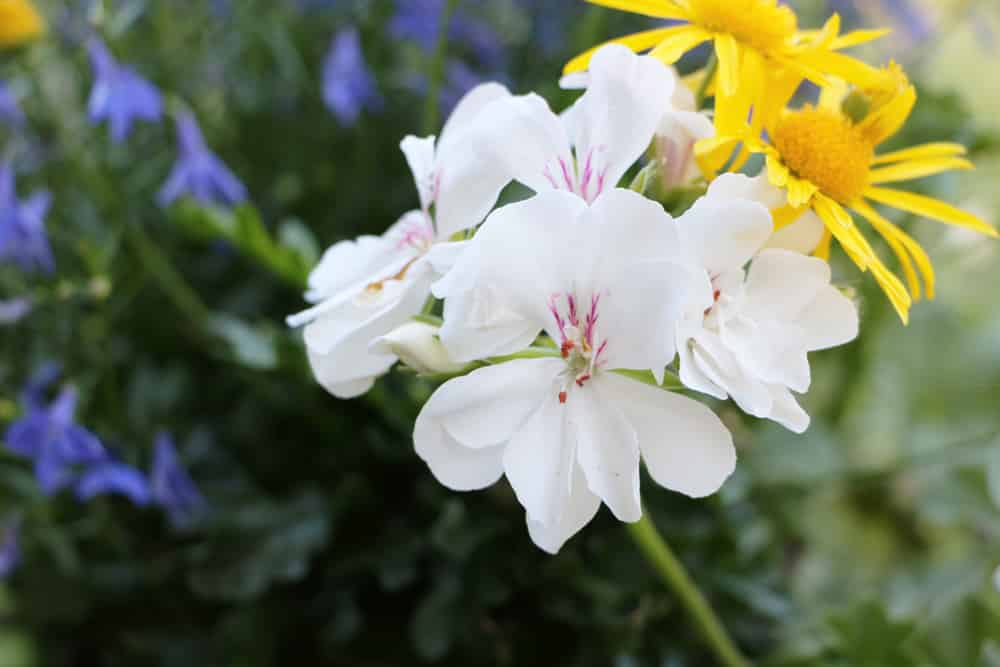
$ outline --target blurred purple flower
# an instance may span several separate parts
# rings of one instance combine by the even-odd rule
[[[20,561],[20,532],[21,520],[18,515],[9,520],[0,535],[0,580],[7,578],[16,568]]]
[[[158,193],[157,200],[161,207],[167,207],[184,194],[204,204],[234,205],[247,200],[247,192],[245,186],[215,154],[207,147],[201,130],[194,115],[188,112],[181,112],[176,119],[176,130],[179,156],[166,182]]]
[[[126,139],[131,130],[133,121],[137,119],[155,122],[160,120],[162,113],[162,103],[160,94],[156,87],[136,73],[132,67],[120,65],[112,56],[104,43],[95,37],[88,40],[88,50],[95,78],[88,104],[89,119],[95,125],[108,120],[112,141],[119,143]]]
[[[362,110],[379,111],[384,103],[373,75],[365,62],[357,29],[353,28],[344,28],[335,35],[323,64],[322,81],[322,93],[324,102],[343,125],[353,125],[357,120]]]
[[[391,36],[400,40],[408,40],[416,43],[425,51],[430,52],[436,48],[441,29],[441,18],[444,7],[444,0],[398,0],[396,12],[389,21],[388,28]],[[486,21],[459,10],[451,15],[448,27],[448,38],[451,43],[468,47],[484,67],[495,68],[502,64],[504,55],[504,46],[500,37]]]
[[[151,474],[152,500],[165,509],[171,524],[179,530],[191,525],[205,510],[207,506],[205,499],[198,490],[194,482],[181,463],[174,443],[170,435],[164,432],[157,435],[154,447],[154,456]]]
[[[36,477],[44,493],[53,494],[76,481],[76,467],[108,461],[108,455],[98,438],[88,430],[74,422],[74,415],[77,402],[77,392],[71,387],[64,389],[51,404],[45,406],[38,389],[30,383],[25,392],[27,413],[11,424],[6,433],[5,440],[8,449],[14,453],[34,461]]]
[[[903,29],[912,40],[918,42],[924,40],[933,34],[933,27],[927,15],[919,8],[914,5],[912,0],[881,0],[881,4],[899,27]]]
[[[0,122],[13,126],[19,126],[24,123],[25,118],[16,98],[5,82],[0,81]]]
[[[77,498],[82,502],[86,502],[97,496],[111,494],[117,494],[126,497],[136,506],[144,506],[149,504],[151,500],[151,494],[149,484],[145,476],[139,471],[131,466],[111,460],[98,463],[85,470],[80,476],[75,485]]]
[[[23,297],[0,301],[0,326],[9,326],[17,323],[29,314],[33,306],[29,298]]]
[[[2,163],[0,167],[0,260],[15,261],[26,273],[37,269],[50,274],[55,268],[53,255],[45,231],[44,220],[51,202],[50,194],[44,191],[36,192],[23,202],[18,200],[14,172],[9,163]]]

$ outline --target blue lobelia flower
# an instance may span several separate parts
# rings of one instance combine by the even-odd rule
[[[7,522],[0,535],[0,580],[7,578],[16,568],[20,561],[20,530],[21,520],[19,516],[15,516]]]
[[[51,201],[50,193],[44,191],[33,193],[26,201],[18,201],[14,171],[8,163],[2,163],[0,167],[0,260],[12,261],[16,263],[25,271],[39,270],[50,273],[55,269],[54,260],[45,230],[44,219],[48,211]]]
[[[178,529],[182,529],[194,523],[205,510],[207,506],[206,501],[181,463],[174,443],[170,435],[164,432],[157,435],[154,446],[154,455],[150,482],[153,501],[165,509],[171,524]]]
[[[14,94],[4,82],[0,81],[0,121],[8,125],[16,127],[22,125],[24,121],[24,115]]]
[[[29,315],[33,307],[32,301],[26,297],[19,297],[0,301],[0,326],[11,326],[16,324]]]
[[[210,151],[195,117],[191,112],[181,112],[176,119],[177,140],[179,156],[167,180],[158,194],[157,200],[161,207],[166,207],[182,196],[189,196],[202,203],[228,205],[239,204],[247,199],[247,191],[243,184],[215,154]]]
[[[106,120],[109,125],[112,140],[116,143],[124,141],[130,133],[133,123],[137,119],[153,122],[159,121],[162,115],[162,102],[160,94],[155,86],[140,76],[132,67],[121,65],[114,59],[104,43],[95,37],[88,41],[88,50],[95,79],[88,103],[88,113],[91,122],[96,125]]]
[[[356,122],[362,110],[378,111],[382,108],[383,99],[378,91],[375,79],[364,59],[358,32],[355,28],[344,28],[335,35],[323,64],[322,79],[322,93],[324,102],[342,124],[350,126]]]
[[[389,21],[388,28],[390,35],[396,39],[413,41],[420,45],[426,52],[435,49],[440,31],[440,19],[445,0],[398,0],[396,11]]]
[[[68,487],[73,487],[79,499],[84,502],[98,495],[115,493],[125,496],[138,505],[148,504],[150,497],[148,483],[140,472],[112,458],[96,435],[75,422],[74,416],[78,397],[76,390],[71,387],[64,388],[50,404],[45,404],[44,391],[59,376],[59,367],[48,363],[30,379],[21,396],[26,411],[24,415],[9,426],[5,436],[6,447],[14,453],[32,460],[39,485],[44,493],[52,495]]]

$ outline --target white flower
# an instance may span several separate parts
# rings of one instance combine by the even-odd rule
[[[676,226],[658,204],[626,190],[609,190],[589,206],[575,195],[553,191],[497,210],[489,218],[460,262],[476,261],[475,284],[447,279],[439,286],[446,296],[487,286],[503,296],[511,317],[511,326],[473,335],[459,347],[484,358],[513,339],[531,342],[543,329],[559,347],[550,356],[492,365],[446,383],[434,393],[417,418],[414,433],[415,449],[441,483],[455,490],[481,489],[506,476],[527,513],[530,536],[541,548],[554,553],[592,518],[603,501],[621,521],[640,519],[639,464],[641,455],[653,479],[663,486],[698,498],[715,492],[735,468],[735,452],[729,432],[709,409],[693,400],[620,376],[615,369],[645,369],[660,377],[675,353],[670,339],[691,284],[691,271],[681,264]]]
[[[424,375],[457,373],[465,367],[451,360],[438,337],[439,328],[423,322],[409,321],[374,341],[369,348],[373,351],[388,355],[394,355],[407,366]]]
[[[858,315],[853,303],[830,285],[830,267],[825,261],[783,249],[763,249],[773,230],[770,215],[764,205],[728,196],[746,185],[747,177],[731,174],[716,179],[705,196],[676,222],[681,237],[703,269],[700,296],[692,300],[677,331],[681,381],[690,388],[723,399],[730,397],[747,413],[776,421],[796,432],[804,432],[810,420],[790,392],[805,393],[811,381],[807,352],[842,345],[858,336]],[[743,268],[752,260],[748,272]]]
[[[655,147],[658,156],[663,162],[661,178],[664,189],[687,186],[702,176],[695,157],[695,145],[698,141],[715,136],[714,124],[707,114],[697,112],[695,94],[679,80],[675,87],[669,108],[664,114],[656,131]]]
[[[825,232],[825,225],[810,208],[800,212],[789,209],[786,191],[770,184],[764,172],[755,177],[730,178],[718,179],[712,184],[713,191],[716,195],[733,199],[744,199],[760,203],[773,212],[779,212],[775,217],[773,232],[764,247],[790,250],[804,254],[810,254],[817,248]]]
[[[493,104],[483,113],[483,127],[489,127],[491,160],[500,169],[537,193],[555,189],[571,191],[590,203],[607,189],[616,187],[620,179],[649,146],[674,91],[675,77],[665,65],[650,56],[638,56],[620,45],[606,45],[595,54],[586,77],[588,91],[561,117],[556,115],[542,98],[534,94],[508,98]]]
[[[371,346],[372,341],[391,332],[419,313],[428,296],[430,284],[452,265],[464,244],[447,242],[453,234],[479,224],[495,203],[501,189],[510,181],[497,170],[486,168],[475,146],[475,124],[483,109],[496,100],[511,95],[503,86],[492,83],[476,87],[461,100],[445,125],[441,139],[407,137],[400,145],[412,170],[421,201],[421,209],[407,213],[381,237],[365,236],[331,246],[310,276],[306,299],[316,306],[288,318],[289,326],[303,326],[308,358],[318,382],[338,398],[353,398],[368,391],[377,377],[388,371],[398,358],[391,346]]]

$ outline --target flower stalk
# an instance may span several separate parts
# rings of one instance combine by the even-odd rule
[[[703,595],[680,561],[657,530],[646,510],[638,522],[626,525],[633,540],[639,549],[661,577],[667,587],[675,593],[692,618],[706,641],[724,667],[750,667],[752,663],[742,655]]]

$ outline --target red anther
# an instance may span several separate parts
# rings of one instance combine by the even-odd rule
[[[569,340],[565,340],[561,346],[561,355],[564,359],[568,358],[570,351],[575,347],[575,343]]]
[[[714,292],[713,296],[713,300],[717,302],[721,295],[721,290],[717,289]]]
[[[591,378],[591,374],[585,374],[580,376],[576,379],[576,383],[579,387],[583,387],[584,383]]]
[[[565,391],[560,391],[558,395],[559,401],[561,404],[565,404],[567,400],[567,392]]]

